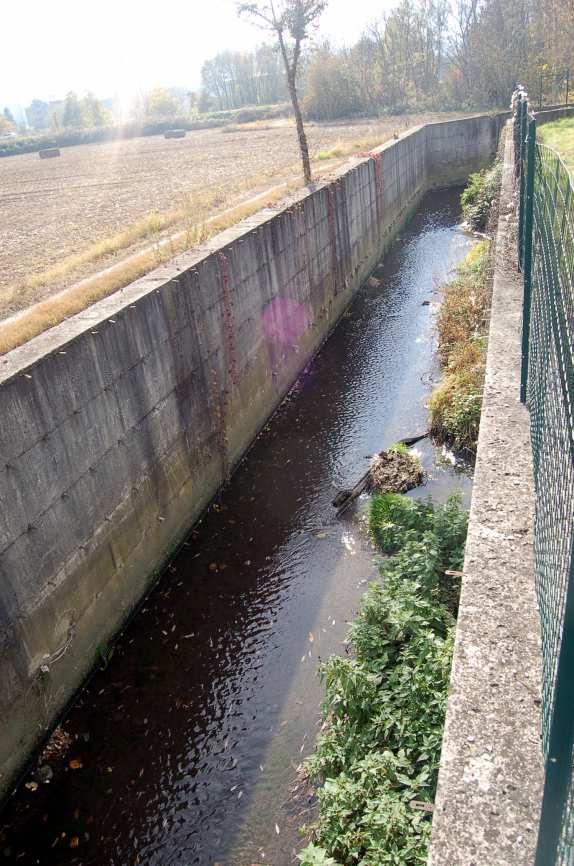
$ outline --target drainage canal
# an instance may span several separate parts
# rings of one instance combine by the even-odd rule
[[[292,862],[299,824],[312,816],[305,789],[292,796],[297,766],[314,745],[322,692],[316,665],[331,652],[344,652],[344,635],[367,581],[377,573],[360,522],[361,503],[338,520],[330,503],[337,488],[349,486],[366,470],[366,456],[427,427],[425,400],[436,372],[433,313],[437,287],[474,241],[459,228],[459,189],[429,194],[376,274],[381,285],[365,287],[260,437],[221,498],[194,531],[116,647],[105,668],[94,677],[64,721],[63,730],[70,743],[59,758],[48,757],[39,774],[29,776],[2,815],[0,861],[18,864],[105,866],[269,863],[278,866]],[[469,493],[470,480],[424,441],[418,449],[431,479],[417,494],[443,500],[454,487]]]

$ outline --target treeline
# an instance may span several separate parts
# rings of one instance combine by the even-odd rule
[[[64,100],[46,102],[35,98],[25,110],[28,127],[36,132],[90,129],[113,125],[120,119],[121,111],[112,99],[98,100],[93,93],[88,93],[81,99],[74,91],[70,91]],[[198,96],[181,88],[158,87],[138,96],[133,101],[129,112],[130,120],[138,122],[183,116],[193,113]]]
[[[547,102],[564,101],[569,68],[574,79],[574,0],[452,0],[401,0],[393,9],[368,28],[354,46],[334,50],[327,42],[306,50],[301,66],[299,84],[304,112],[310,119],[327,119],[420,109],[462,109],[507,107],[515,83],[527,85],[532,95]],[[245,105],[279,102],[288,98],[279,51],[264,45],[253,53],[223,52],[203,65],[199,109],[238,108]]]
[[[442,109],[464,109],[506,107],[515,84],[520,81],[537,99],[541,94],[543,102],[559,102],[565,100],[569,68],[574,78],[574,0],[460,0],[454,9],[447,0],[401,0],[398,6],[367,31],[354,47],[333,52],[327,45],[315,51],[307,67],[303,101],[308,116],[322,118],[345,116],[355,111],[368,114],[417,108]]]
[[[444,75],[444,88],[450,98],[461,103],[480,107],[509,105],[509,95],[517,82],[525,85],[533,97],[539,97],[546,103],[565,101],[567,83],[571,84],[569,73],[574,73],[574,0],[459,0],[449,65]]]
[[[320,41],[305,49],[299,63],[298,87],[305,117],[318,120],[397,113],[412,110],[466,110],[507,107],[516,82],[526,86],[534,102],[561,102],[566,99],[568,81],[574,98],[574,0],[400,0],[394,8],[368,27],[356,44],[340,50]],[[43,141],[64,144],[163,132],[166,123],[191,129],[272,116],[274,105],[282,109],[289,96],[282,59],[276,46],[263,44],[251,52],[223,51],[203,64],[200,92],[177,88],[157,88],[134,99],[127,124],[112,100],[99,100],[90,92],[81,99],[72,91],[60,102],[33,101],[26,109],[27,125],[36,133],[43,133]],[[4,134],[0,156],[38,149],[38,138],[19,126],[20,138],[5,138],[18,128],[7,108],[0,117],[0,135]],[[245,117],[221,114],[236,111],[249,112]]]
[[[81,99],[75,92],[70,91],[64,100],[47,102],[35,98],[25,110],[28,126],[35,131],[43,131],[49,129],[56,131],[64,129],[84,129],[104,126],[112,121],[112,115],[110,105],[106,105],[92,93],[88,93]]]
[[[79,129],[66,129],[59,131],[24,135],[0,141],[0,158],[26,153],[35,152],[46,147],[61,147],[162,134],[168,129],[176,127],[191,131],[221,127],[231,124],[270,119],[287,116],[289,112],[288,106],[282,103],[275,106],[247,107],[237,110],[205,113],[192,116],[178,116],[161,119],[157,118],[99,127]]]
[[[250,105],[270,105],[287,100],[288,96],[283,63],[278,51],[274,46],[263,44],[251,52],[240,52],[224,51],[204,63],[201,72],[202,81],[201,92],[198,106],[200,111],[235,109]]]

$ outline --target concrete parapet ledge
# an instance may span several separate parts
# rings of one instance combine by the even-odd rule
[[[484,397],[458,623],[428,866],[530,866],[534,859],[543,777],[540,732],[540,641],[533,568],[533,483],[528,413],[519,401],[521,342],[522,285],[516,266],[514,187],[511,134],[506,137]]]

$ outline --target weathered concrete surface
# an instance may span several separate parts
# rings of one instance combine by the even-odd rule
[[[528,412],[519,401],[522,286],[514,264],[516,257],[513,193],[512,140],[507,135],[484,397],[458,623],[428,866],[532,866],[542,789],[542,761],[539,731],[540,659],[539,624],[534,585],[532,538],[533,486]]]
[[[486,116],[415,129],[325,182],[292,198],[284,208],[263,211],[38,337],[0,359],[0,792],[5,791],[31,748],[41,740],[94,663],[98,649],[114,635],[150,585],[157,570],[197,518],[318,347],[430,185],[457,180],[492,157],[496,146],[498,119]]]
[[[427,144],[427,167],[429,178],[429,186],[438,187],[464,183],[471,173],[487,166],[496,150],[501,127],[508,114],[501,113],[491,116],[491,123],[484,123],[484,116],[426,124]]]

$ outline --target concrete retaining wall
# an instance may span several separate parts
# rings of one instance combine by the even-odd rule
[[[533,866],[543,781],[540,735],[540,639],[533,566],[533,483],[529,415],[520,402],[522,283],[516,264],[516,220],[512,134],[506,140],[484,395],[448,705],[442,749],[428,866]]]
[[[574,116],[574,105],[570,106],[557,108],[543,109],[539,111],[534,111],[538,126],[539,125],[549,122],[565,118]]]
[[[310,191],[304,190],[279,211],[266,210],[227,231],[197,251],[182,256],[0,359],[0,772],[0,792],[5,792],[32,748],[40,742],[92,666],[99,650],[117,631],[149,587],[158,569],[200,514],[325,337],[428,187],[456,182],[491,159],[496,149],[500,118],[485,116],[417,128]]]

